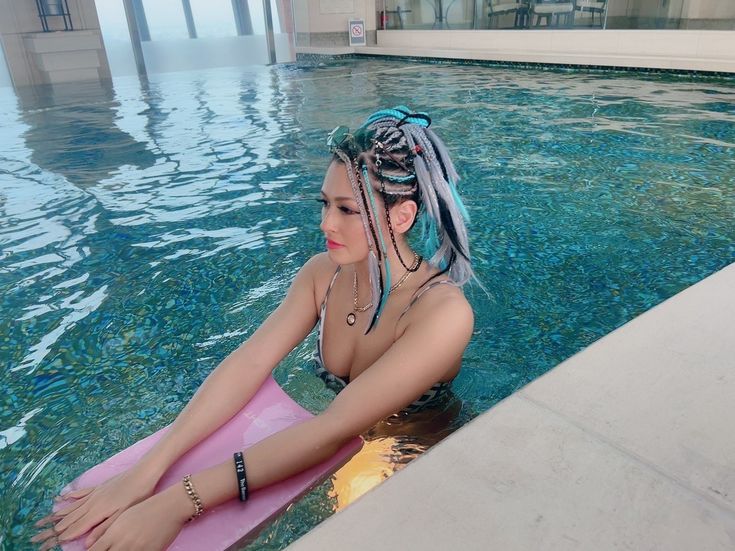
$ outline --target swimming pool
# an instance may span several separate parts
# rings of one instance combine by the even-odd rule
[[[172,420],[209,371],[250,333],[279,302],[297,268],[322,245],[316,196],[326,164],[325,134],[338,123],[354,125],[377,107],[405,103],[431,111],[464,179],[461,185],[472,218],[471,235],[478,273],[490,293],[467,289],[476,311],[476,331],[454,389],[461,400],[435,436],[430,431],[374,437],[363,460],[320,486],[263,532],[252,548],[279,550],[448,433],[583,347],[673,294],[735,260],[735,188],[735,81],[726,79],[520,69],[362,59],[311,67],[288,66],[160,75],[143,86],[135,79],[116,79],[114,88],[74,85],[16,95],[0,88],[0,356],[3,365],[0,428],[0,548],[26,550],[32,522],[46,511],[55,492],[83,470]],[[315,412],[325,408],[331,395],[308,370],[314,335],[276,369],[276,378],[302,405]]]

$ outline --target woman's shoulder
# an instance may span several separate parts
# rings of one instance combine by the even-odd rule
[[[335,272],[339,265],[331,260],[327,252],[320,252],[309,258],[304,265],[304,268],[309,270],[314,276],[322,276],[329,275],[330,278]]]
[[[339,265],[331,260],[327,252],[321,252],[310,257],[305,263],[302,269],[310,274],[316,290],[326,289],[335,273]]]
[[[404,329],[417,324],[460,324],[471,327],[474,325],[474,312],[462,289],[445,278],[444,280],[435,280],[422,286],[416,294],[413,303],[404,316]]]

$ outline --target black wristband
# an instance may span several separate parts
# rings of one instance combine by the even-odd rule
[[[242,452],[235,452],[234,455],[235,468],[238,481],[239,497],[240,501],[243,502],[247,501],[248,497],[248,490],[245,467]]]

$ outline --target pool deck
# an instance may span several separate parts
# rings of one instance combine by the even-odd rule
[[[345,509],[325,521],[289,547],[289,551],[402,549],[605,550],[722,551],[735,549],[735,311],[735,264],[730,265],[623,325],[485,412]]]

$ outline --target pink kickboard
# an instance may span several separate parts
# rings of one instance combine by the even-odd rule
[[[235,549],[254,539],[258,529],[311,489],[336,471],[361,449],[363,442],[360,437],[355,437],[342,447],[333,457],[290,478],[250,493],[249,500],[245,504],[235,499],[205,512],[200,518],[186,524],[170,547],[168,551],[222,550]],[[216,431],[189,451],[173,464],[158,483],[156,493],[174,484],[180,484],[184,475],[197,472],[231,459],[235,451],[242,450],[279,431],[313,417],[313,415],[293,401],[279,386],[270,375],[247,406]],[[98,485],[135,464],[165,433],[169,427],[164,428],[141,440],[84,473],[65,487],[64,491]],[[83,551],[85,535],[62,546],[63,551]],[[65,507],[68,502],[61,501],[54,506],[54,510]]]

